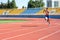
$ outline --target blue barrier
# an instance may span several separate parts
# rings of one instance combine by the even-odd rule
[[[0,17],[6,17],[17,18],[44,18],[46,16],[42,15],[0,15]],[[60,15],[50,15],[49,17],[51,18],[60,19]]]

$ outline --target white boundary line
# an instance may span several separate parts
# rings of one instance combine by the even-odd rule
[[[26,30],[24,29],[18,29],[20,30],[15,30],[7,32],[1,33],[0,34],[4,34],[12,32],[20,31],[21,30]],[[0,30],[4,30],[2,29],[0,29]],[[56,22],[55,24],[57,24]],[[59,25],[60,25],[60,24],[59,23]],[[6,30],[7,30],[7,29],[6,28]],[[10,30],[10,29],[9,28],[9,30]]]
[[[17,29],[19,30],[15,29],[17,30],[7,31],[9,32],[0,33],[0,34],[4,34],[14,32],[24,30],[33,29],[31,28],[26,29],[28,28],[24,29]]]
[[[15,28],[10,29],[6,28],[7,29],[0,29],[0,31],[5,30],[13,30],[11,29],[16,30],[16,28],[14,29]],[[17,29],[19,29],[18,27]]]
[[[40,31],[45,30],[49,28],[53,28],[52,27],[48,27],[48,28],[41,29],[36,31],[29,32],[24,34],[19,34],[21,35],[14,36],[7,38],[2,39],[2,40],[6,40],[14,38],[21,36],[27,35],[32,33]],[[56,27],[56,26],[55,25],[55,27]]]
[[[59,30],[55,32],[45,36],[38,39],[38,40],[42,40],[51,36],[55,34],[60,32],[60,30]]]
[[[0,34],[4,34],[14,32],[22,30],[23,30],[25,29],[22,29],[18,30],[14,30],[6,32],[0,33]]]

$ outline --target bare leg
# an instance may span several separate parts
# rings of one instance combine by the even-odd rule
[[[50,25],[50,21],[48,17],[47,21]]]
[[[49,25],[50,23],[50,22],[49,18],[45,18],[45,19],[48,23]]]

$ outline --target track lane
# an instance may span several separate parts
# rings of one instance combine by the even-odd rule
[[[60,27],[56,28],[58,27],[50,27],[52,28],[48,28],[41,30],[37,30],[29,32],[26,32],[26,33],[15,36],[6,38],[3,40],[22,40],[26,39],[24,40],[36,40],[40,37],[42,37],[54,32],[58,30],[60,30]],[[35,38],[35,36],[36,36],[36,37]],[[27,37],[28,37],[28,38],[27,39]],[[17,39],[15,39],[15,38],[16,38]],[[24,38],[24,39],[23,39],[23,38]]]

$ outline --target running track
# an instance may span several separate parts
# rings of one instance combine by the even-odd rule
[[[24,22],[10,23],[0,24],[0,40],[60,40],[60,19],[50,19],[51,25],[50,23],[50,27],[48,24],[45,20],[40,18],[41,19],[37,18],[33,18],[35,19],[29,18],[31,19],[28,18],[24,20],[30,20],[28,22]]]

